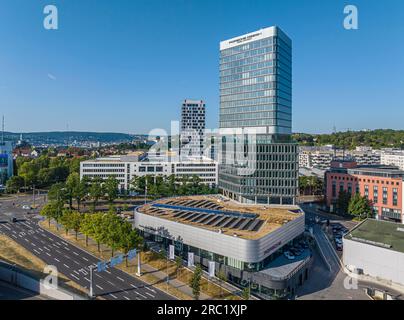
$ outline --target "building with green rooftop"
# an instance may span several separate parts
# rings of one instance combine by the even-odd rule
[[[344,249],[343,254],[343,262],[346,268],[352,272],[369,276],[378,280],[388,281],[400,285],[404,285],[404,224],[371,219],[367,219],[354,228],[344,237],[343,242]]]

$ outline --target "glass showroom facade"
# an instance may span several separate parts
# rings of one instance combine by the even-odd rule
[[[298,165],[298,153],[296,143],[291,140],[292,114],[292,66],[291,41],[278,27],[272,27],[226,41],[221,42],[220,61],[220,125],[221,139],[220,150],[219,185],[225,195],[242,202],[289,204],[294,204],[297,193]]]

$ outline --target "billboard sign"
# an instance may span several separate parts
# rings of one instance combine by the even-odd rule
[[[192,252],[188,252],[188,267],[193,267],[194,265],[194,253]]]
[[[175,258],[175,249],[174,245],[169,245],[169,258],[170,260],[174,260]]]

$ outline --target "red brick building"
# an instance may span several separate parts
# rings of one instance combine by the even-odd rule
[[[325,174],[326,202],[331,211],[335,211],[335,205],[340,191],[343,190],[353,195],[357,192],[366,197],[370,200],[378,219],[399,222],[404,222],[403,217],[403,205],[404,191],[403,186],[404,172],[393,166],[382,165],[358,166],[353,160],[334,160],[331,164],[331,168]]]

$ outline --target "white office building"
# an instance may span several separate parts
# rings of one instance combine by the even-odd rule
[[[185,161],[180,161],[178,157],[170,159],[163,158],[148,158],[147,155],[123,155],[119,156],[113,156],[84,161],[80,163],[80,178],[86,176],[90,178],[99,177],[106,179],[110,176],[115,176],[119,181],[121,190],[128,190],[132,179],[137,176],[167,176],[174,175],[178,177],[187,176],[189,177],[195,175],[199,177],[202,183],[212,186],[216,186],[218,182],[218,165],[216,161],[208,158],[190,158]]]
[[[402,170],[404,170],[404,150],[384,149],[382,149],[381,156],[381,164],[391,165],[399,167]]]

